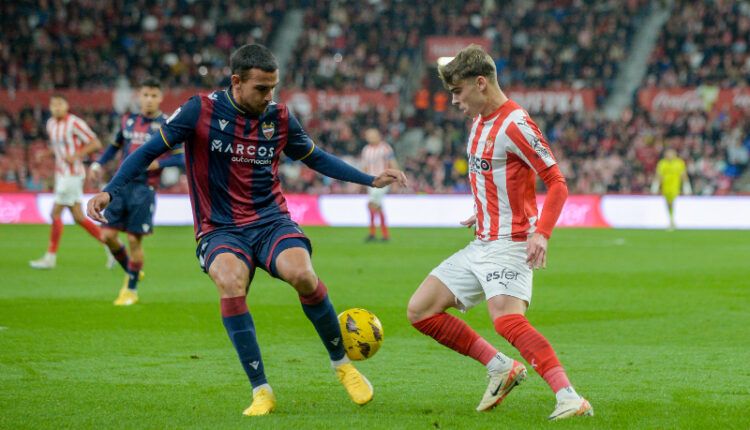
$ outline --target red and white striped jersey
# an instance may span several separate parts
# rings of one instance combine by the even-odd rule
[[[85,176],[85,169],[81,159],[73,163],[69,163],[65,160],[66,156],[71,155],[80,150],[86,145],[96,138],[96,135],[82,119],[72,114],[68,114],[63,118],[58,120],[52,116],[47,122],[46,127],[50,143],[55,155],[56,167],[56,174],[66,176]]]
[[[391,146],[387,142],[383,141],[377,145],[367,144],[362,151],[362,170],[366,173],[373,175],[378,175],[384,170],[391,167],[390,163],[394,156],[394,152]]]
[[[476,226],[475,234],[478,239],[485,241],[501,240],[525,241],[530,233],[534,232],[538,214],[535,192],[535,174],[542,171],[556,163],[548,144],[538,127],[532,120],[527,112],[512,100],[508,100],[498,110],[486,117],[479,116],[474,119],[468,141],[469,177],[475,204]]]

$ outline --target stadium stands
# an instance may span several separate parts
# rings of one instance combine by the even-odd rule
[[[480,0],[461,2],[436,1],[407,3],[398,1],[336,2],[329,0],[270,2],[249,7],[237,0],[171,3],[165,8],[143,0],[127,0],[108,5],[91,2],[44,2],[32,8],[21,3],[2,3],[0,46],[0,90],[21,92],[27,89],[113,88],[153,73],[169,87],[213,87],[223,85],[228,54],[234,46],[253,41],[271,45],[288,7],[305,6],[304,29],[290,56],[281,88],[285,90],[373,91],[401,94],[401,109],[387,110],[364,104],[353,112],[331,106],[318,108],[302,116],[307,130],[320,145],[354,163],[364,143],[360,131],[373,125],[381,129],[395,148],[411,182],[407,192],[467,193],[465,151],[466,123],[435,84],[434,71],[424,60],[424,40],[431,35],[485,37],[496,60],[503,88],[588,89],[595,91],[594,109],[576,112],[530,111],[552,144],[573,193],[647,193],[657,159],[665,146],[675,147],[686,161],[696,194],[732,193],[734,180],[746,173],[750,151],[750,121],[722,109],[661,110],[648,106],[638,97],[619,119],[605,119],[596,112],[612,89],[613,78],[627,57],[627,48],[652,3],[644,0],[590,2],[586,1],[514,1],[512,7],[492,8]],[[750,7],[741,2],[677,2],[653,50],[642,92],[711,85],[730,89],[750,83]],[[0,110],[0,186],[4,189],[50,190],[52,182],[51,160],[45,153],[44,123],[47,114],[42,106]],[[285,162],[279,169],[287,191],[316,193],[359,192],[359,188],[324,179],[298,164]],[[117,114],[108,110],[76,110],[107,143],[115,131]],[[420,140],[416,148],[399,145],[416,130]],[[184,191],[184,182],[170,190]]]

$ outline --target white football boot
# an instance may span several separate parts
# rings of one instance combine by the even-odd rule
[[[37,269],[54,269],[56,265],[56,254],[47,252],[43,257],[37,260],[33,260],[29,262],[30,267]]]

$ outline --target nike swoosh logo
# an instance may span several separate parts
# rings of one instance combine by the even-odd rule
[[[502,383],[500,384],[499,384],[497,388],[491,393],[492,396],[496,396],[499,392],[503,386],[504,384]]]

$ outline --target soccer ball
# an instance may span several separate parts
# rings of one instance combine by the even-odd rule
[[[342,335],[343,344],[347,355],[351,360],[358,361],[364,360],[373,356],[379,349],[383,340],[383,329],[380,321],[373,313],[367,310],[359,308],[353,308],[340,313],[338,317]]]

